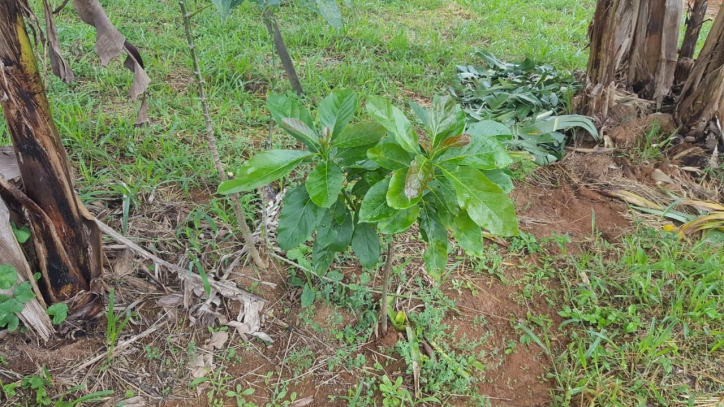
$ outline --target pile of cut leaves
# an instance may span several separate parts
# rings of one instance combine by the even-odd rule
[[[546,165],[561,159],[565,152],[566,136],[564,132],[571,129],[581,129],[591,134],[598,142],[598,133],[591,120],[584,116],[563,114],[569,110],[570,100],[581,87],[569,73],[560,71],[548,64],[538,64],[528,58],[519,63],[509,63],[501,61],[487,51],[481,51],[476,54],[483,60],[485,67],[458,66],[458,81],[450,87],[450,92],[463,107],[469,122],[485,122],[487,126],[492,126],[493,121],[509,129],[500,135],[510,149],[526,151],[531,154],[538,165]]]

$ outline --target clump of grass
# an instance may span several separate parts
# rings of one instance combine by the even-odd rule
[[[624,238],[620,248],[595,246],[589,252],[566,258],[567,267],[560,273],[565,293],[560,314],[565,320],[560,327],[569,341],[565,349],[558,354],[539,338],[548,336],[548,331],[539,336],[526,328],[526,333],[553,358],[555,368],[552,374],[557,381],[556,400],[562,404],[619,406],[688,404],[724,392],[724,367],[721,363],[721,355],[724,345],[724,256],[721,245],[711,245],[703,242],[691,245],[680,241],[674,234],[644,230]]]

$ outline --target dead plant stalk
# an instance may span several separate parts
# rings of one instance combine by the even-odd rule
[[[201,73],[198,57],[195,51],[195,45],[191,25],[191,18],[193,14],[188,13],[184,0],[178,0],[184,22],[185,31],[190,55],[193,61],[194,73],[198,88],[199,98],[205,122],[207,142],[211,151],[214,163],[220,178],[221,182],[227,181],[228,177],[221,162],[219,153],[214,133],[213,124],[209,112],[208,104],[204,86],[205,82]],[[241,206],[238,193],[230,194],[230,196],[237,221],[241,231],[243,239],[256,266],[260,268],[264,269],[268,266],[261,258],[257,249],[254,244],[252,234],[247,224],[243,210]]]

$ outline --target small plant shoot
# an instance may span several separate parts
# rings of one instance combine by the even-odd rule
[[[30,282],[25,281],[18,284],[19,276],[17,270],[11,265],[3,263],[0,267],[0,329],[7,329],[11,332],[17,330],[20,321],[17,315],[23,311],[23,304],[27,303],[36,298]]]
[[[518,226],[513,204],[508,197],[512,184],[505,170],[514,161],[499,140],[482,126],[466,128],[464,112],[448,97],[436,97],[430,109],[411,104],[419,122],[414,125],[401,110],[382,98],[368,97],[366,108],[373,121],[352,122],[360,107],[358,96],[348,89],[331,93],[321,102],[315,118],[298,100],[287,96],[273,95],[268,98],[268,107],[274,120],[292,136],[305,146],[306,150],[273,150],[260,153],[243,164],[236,173],[236,179],[220,184],[219,192],[225,194],[250,191],[287,176],[297,168],[295,175],[304,181],[286,192],[278,227],[278,245],[284,250],[294,249],[314,236],[312,263],[317,273],[325,274],[336,255],[351,247],[360,263],[367,268],[374,268],[380,260],[381,235],[395,235],[408,231],[416,222],[427,247],[424,256],[428,274],[440,281],[446,268],[450,248],[448,232],[452,232],[459,245],[474,256],[482,252],[483,229],[500,236],[518,235]]]

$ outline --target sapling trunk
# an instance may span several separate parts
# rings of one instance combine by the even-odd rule
[[[191,16],[188,12],[184,0],[179,0],[179,4],[181,9],[190,55],[192,59],[202,111],[205,121],[207,142],[211,151],[215,167],[222,182],[227,181],[228,177],[221,162],[210,115],[204,86],[205,82],[201,73],[199,62],[195,49],[195,45],[190,22]],[[246,222],[246,218],[241,206],[238,193],[233,193],[230,197],[239,227],[241,231],[244,242],[256,266],[262,268],[267,268],[266,264],[262,259],[254,243],[252,234]]]
[[[383,335],[387,333],[388,325],[387,306],[388,308],[388,298],[389,282],[391,271],[393,256],[393,250],[394,242],[392,241],[388,244],[387,253],[387,257],[385,265],[383,271],[383,288],[382,292],[380,316],[381,324],[381,332]]]
[[[265,7],[262,12],[263,20],[269,34],[273,38],[273,42],[278,55],[291,85],[295,92],[299,95],[303,94],[303,89],[291,58],[288,52],[285,42],[281,33],[275,17],[272,11],[269,7]]]

